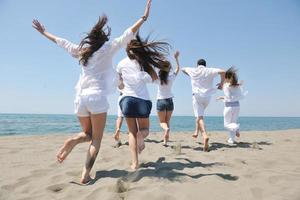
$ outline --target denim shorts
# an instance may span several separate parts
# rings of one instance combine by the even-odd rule
[[[150,100],[146,100],[134,97],[128,96],[126,96],[121,99],[119,104],[124,117],[129,118],[149,118],[149,116],[151,112],[152,107],[152,103]]]
[[[157,111],[173,111],[174,109],[173,99],[171,98],[167,98],[169,99],[158,99],[157,102]]]

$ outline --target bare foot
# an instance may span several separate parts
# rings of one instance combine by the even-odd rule
[[[145,147],[144,138],[142,134],[140,133],[142,132],[138,132],[137,135],[137,149],[139,154],[143,151]]]
[[[238,129],[236,132],[236,137],[240,137],[240,133]]]
[[[114,141],[118,141],[116,142],[120,141],[120,130],[117,130],[113,136],[113,138],[116,140]]]
[[[192,137],[196,139],[198,136],[199,135],[194,133],[192,136]]]
[[[135,171],[136,170],[138,169],[138,164],[131,164],[130,168]]]
[[[84,178],[81,178],[80,183],[83,184],[87,184],[93,179],[89,176],[88,176]]]
[[[208,152],[209,148],[209,144],[208,141],[209,143],[209,138],[204,138],[203,140],[204,144],[203,149],[204,152]]]
[[[76,144],[74,140],[72,139],[67,139],[64,143],[64,144],[60,149],[57,155],[57,161],[60,163],[62,163],[66,158],[75,146]]]

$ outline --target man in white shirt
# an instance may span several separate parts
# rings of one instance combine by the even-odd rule
[[[210,101],[211,97],[216,91],[216,90],[221,88],[224,80],[225,71],[221,69],[213,68],[206,68],[206,62],[204,59],[200,59],[197,64],[199,65],[195,68],[183,68],[182,71],[191,78],[192,91],[193,95],[193,108],[196,119],[196,126],[195,131],[193,135],[194,139],[198,137],[199,130],[201,131],[203,139],[204,146],[203,150],[208,152],[208,143],[209,139],[206,132],[205,127],[203,116],[204,116],[204,112]],[[213,87],[214,79],[219,75],[221,79],[221,84],[220,82],[218,89]]]

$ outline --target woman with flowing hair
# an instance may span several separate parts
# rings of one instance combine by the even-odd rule
[[[134,37],[134,35],[147,19],[149,15],[151,3],[151,0],[147,0],[147,5],[143,16],[138,20],[118,38],[116,38],[109,42],[111,30],[107,25],[108,19],[104,14],[97,23],[87,35],[80,43],[79,45],[74,44],[65,39],[56,36],[46,31],[45,27],[38,20],[33,20],[33,27],[44,36],[64,49],[79,61],[81,69],[81,74],[76,87],[75,112],[79,120],[82,130],[82,132],[77,135],[66,140],[57,155],[58,162],[62,163],[77,144],[84,142],[89,142],[89,148],[87,152],[86,160],[84,165],[80,182],[84,184],[88,183],[91,179],[90,172],[93,166],[99,151],[106,121],[107,111],[109,107],[107,99],[107,95],[113,91],[117,83],[116,73],[112,65],[112,60],[115,55],[120,49],[125,47]]]
[[[147,88],[146,84],[151,83],[158,79],[157,75],[154,68],[162,68],[161,64],[167,54],[168,54],[169,46],[166,42],[149,41],[149,37],[144,40],[137,34],[136,38],[129,43],[126,50],[128,56],[120,62],[117,67],[117,72],[119,73],[122,87],[123,95],[120,101],[120,106],[124,117],[125,117],[129,133],[129,143],[132,160],[131,169],[135,170],[139,167],[138,153],[141,153],[145,147],[144,140],[149,134],[149,116],[151,111],[152,105]]]
[[[173,100],[172,87],[173,83],[175,80],[180,70],[179,61],[178,59],[179,55],[179,51],[177,51],[174,55],[176,62],[177,66],[175,70],[171,72],[172,68],[171,64],[170,62],[166,60],[161,63],[162,67],[163,68],[158,71],[159,80],[155,82],[158,84],[157,99],[157,111],[161,128],[164,130],[164,135],[163,144],[166,145],[169,139],[170,127],[170,121],[174,108]]]

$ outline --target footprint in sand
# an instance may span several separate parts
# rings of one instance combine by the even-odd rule
[[[66,185],[64,184],[55,184],[57,185],[53,185],[46,188],[48,190],[52,192],[57,193],[65,189]]]
[[[129,191],[130,186],[129,183],[130,182],[126,182],[120,178],[121,179],[118,179],[116,184],[115,187],[115,192],[120,193],[124,193],[128,191]]]

